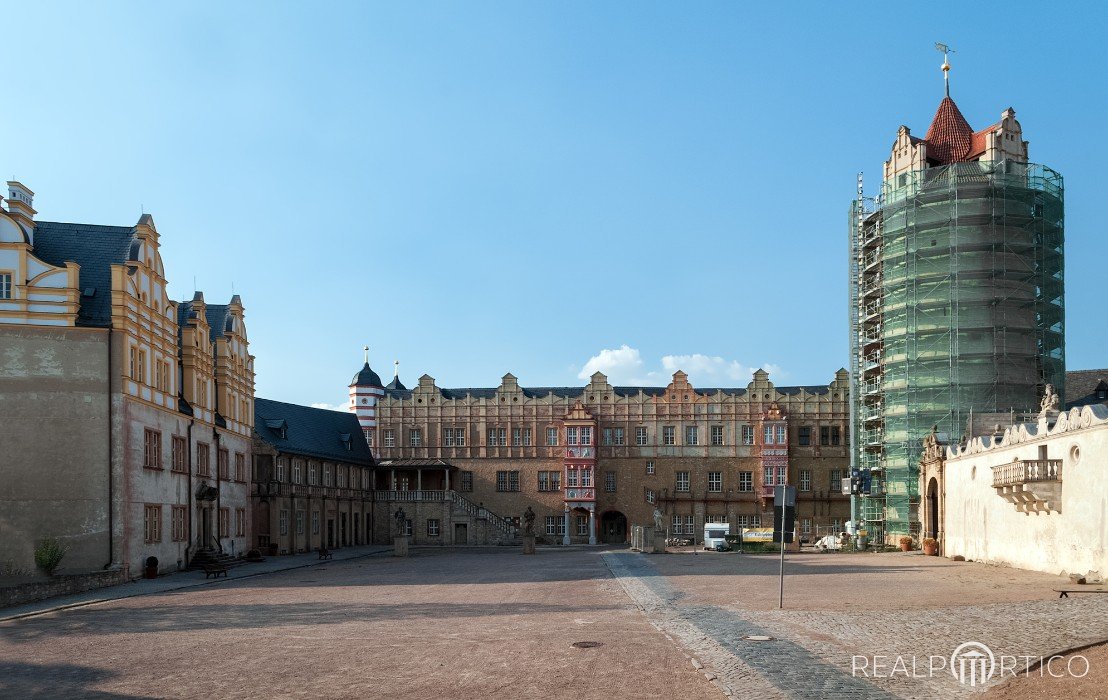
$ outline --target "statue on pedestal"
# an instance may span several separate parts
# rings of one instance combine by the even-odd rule
[[[524,534],[527,536],[534,536],[534,522],[536,515],[532,508],[529,505],[523,516],[524,526]]]
[[[405,535],[406,515],[402,508],[398,508],[394,515],[398,535]]]
[[[1040,416],[1045,416],[1052,412],[1058,413],[1060,405],[1060,399],[1053,384],[1047,384],[1041,402]]]
[[[655,532],[664,532],[665,529],[664,524],[664,515],[660,509],[655,508],[653,515],[654,521],[654,526]]]

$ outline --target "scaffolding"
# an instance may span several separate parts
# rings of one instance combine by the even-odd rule
[[[1060,175],[1046,166],[1004,160],[963,162],[900,174],[887,181],[871,208],[861,196],[851,206],[851,347],[854,466],[873,474],[871,493],[860,500],[855,517],[864,521],[875,541],[890,540],[905,534],[918,535],[918,464],[922,438],[936,425],[942,442],[961,441],[969,412],[1025,411],[1036,406],[1045,384],[1050,383],[1064,396],[1063,183]]]

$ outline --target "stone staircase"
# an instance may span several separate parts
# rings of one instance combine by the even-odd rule
[[[215,563],[220,564],[228,568],[232,568],[246,564],[246,560],[226,554],[212,548],[203,548],[196,552],[189,564],[188,570],[201,570],[210,563]]]
[[[449,491],[450,498],[454,508],[463,512],[477,519],[485,519],[488,524],[491,535],[492,544],[507,545],[516,545],[521,544],[518,530],[513,524],[482,506],[474,503],[455,491]]]

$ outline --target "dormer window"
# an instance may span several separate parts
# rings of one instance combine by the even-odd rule
[[[352,451],[352,435],[348,433],[344,433],[340,435],[340,439],[344,446],[347,451]]]

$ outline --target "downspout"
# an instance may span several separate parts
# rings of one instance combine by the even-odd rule
[[[194,543],[193,509],[193,448],[192,431],[195,421],[194,417],[189,420],[187,428],[187,448],[188,490],[187,531],[187,542],[185,550],[185,563],[186,567],[191,563],[191,553]]]
[[[107,395],[108,401],[108,472],[107,476],[108,494],[107,506],[108,520],[108,537],[109,555],[107,563],[102,567],[106,570],[112,566],[114,559],[114,520],[113,516],[114,504],[114,482],[113,478],[114,466],[114,453],[113,402],[112,387],[114,376],[112,365],[112,344],[113,340],[111,327],[108,331],[107,353],[108,375],[107,385],[108,389]]]
[[[219,552],[223,553],[222,540],[224,533],[222,532],[221,507],[221,493],[222,489],[220,468],[220,435],[217,427],[213,426],[213,441],[215,446],[217,466],[215,479],[217,484],[216,489],[216,542]],[[228,527],[230,524],[230,518],[228,518]],[[228,463],[228,470],[230,466]]]

